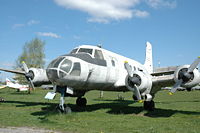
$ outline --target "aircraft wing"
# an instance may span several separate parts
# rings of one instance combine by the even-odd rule
[[[4,85],[0,86],[0,89],[2,89],[6,87],[7,86]]]
[[[173,86],[175,83],[174,79],[174,75],[172,74],[168,75],[156,76],[152,76],[152,84],[153,82],[152,87],[151,94],[154,95],[157,91],[161,90],[162,87],[171,86]]]
[[[154,69],[153,73],[151,74],[152,76],[152,84],[153,82],[152,87],[151,93],[152,95],[154,94],[158,91],[161,90],[162,87],[171,86],[173,86],[175,84],[174,77],[174,73],[177,69],[180,66],[169,66],[171,67],[166,67],[158,68]]]
[[[150,75],[155,76],[160,76],[165,75],[174,74],[175,70],[176,71],[179,66],[169,66],[171,67],[166,67],[158,68],[154,69],[153,73]]]
[[[9,72],[17,74],[25,75],[25,71],[15,70],[3,69],[5,68],[0,68],[0,72],[1,71]]]

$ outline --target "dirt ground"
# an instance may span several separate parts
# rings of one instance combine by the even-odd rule
[[[0,128],[0,133],[61,133],[61,132],[49,130],[41,129],[34,128],[24,127],[3,127],[5,128]]]

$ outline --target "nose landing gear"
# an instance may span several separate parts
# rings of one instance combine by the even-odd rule
[[[60,103],[59,104],[56,108],[56,110],[60,113],[68,114],[72,112],[70,107],[64,104],[65,100],[64,99],[66,91],[66,88],[59,88],[60,90],[61,95],[60,99]]]
[[[76,101],[76,105],[80,107],[85,107],[87,103],[87,99],[86,98],[78,97]]]

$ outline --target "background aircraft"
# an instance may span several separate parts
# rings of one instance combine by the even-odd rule
[[[155,104],[153,100],[156,93],[158,91],[163,87],[170,86],[174,87],[170,90],[170,94],[172,94],[176,91],[178,87],[190,88],[200,83],[200,74],[197,68],[200,61],[200,56],[190,65],[185,65],[176,67],[172,70],[165,69],[165,71],[153,71],[152,48],[151,44],[148,41],[146,44],[146,57],[144,65],[136,61],[104,49],[100,47],[88,45],[83,45],[73,49],[69,54],[63,55],[55,59],[48,65],[47,69],[30,68],[30,69],[26,66],[25,62],[22,62],[23,67],[24,71],[20,71],[4,69],[1,68],[0,70],[24,75],[29,82],[32,88],[34,88],[34,85],[53,84],[53,92],[50,92],[44,97],[48,99],[53,99],[57,92],[61,94],[59,107],[58,109],[62,112],[71,112],[70,108],[64,104],[64,97],[68,96],[77,97],[76,104],[79,106],[86,106],[87,100],[83,97],[85,93],[91,90],[116,91],[132,91],[134,99],[144,104],[144,109],[148,110],[152,110],[155,108]]]
[[[0,89],[2,89],[6,87],[6,85],[0,85]]]
[[[16,91],[28,91],[29,89],[29,85],[23,85],[16,82],[14,83],[7,78],[6,79],[6,87],[8,87],[13,88],[18,90]]]

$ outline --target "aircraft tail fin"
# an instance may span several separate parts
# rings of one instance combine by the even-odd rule
[[[150,42],[146,42],[146,57],[144,65],[147,70],[150,74],[153,73],[153,65],[152,52],[152,44],[151,46]]]
[[[6,85],[9,86],[12,84],[13,84],[7,77],[6,79]]]

